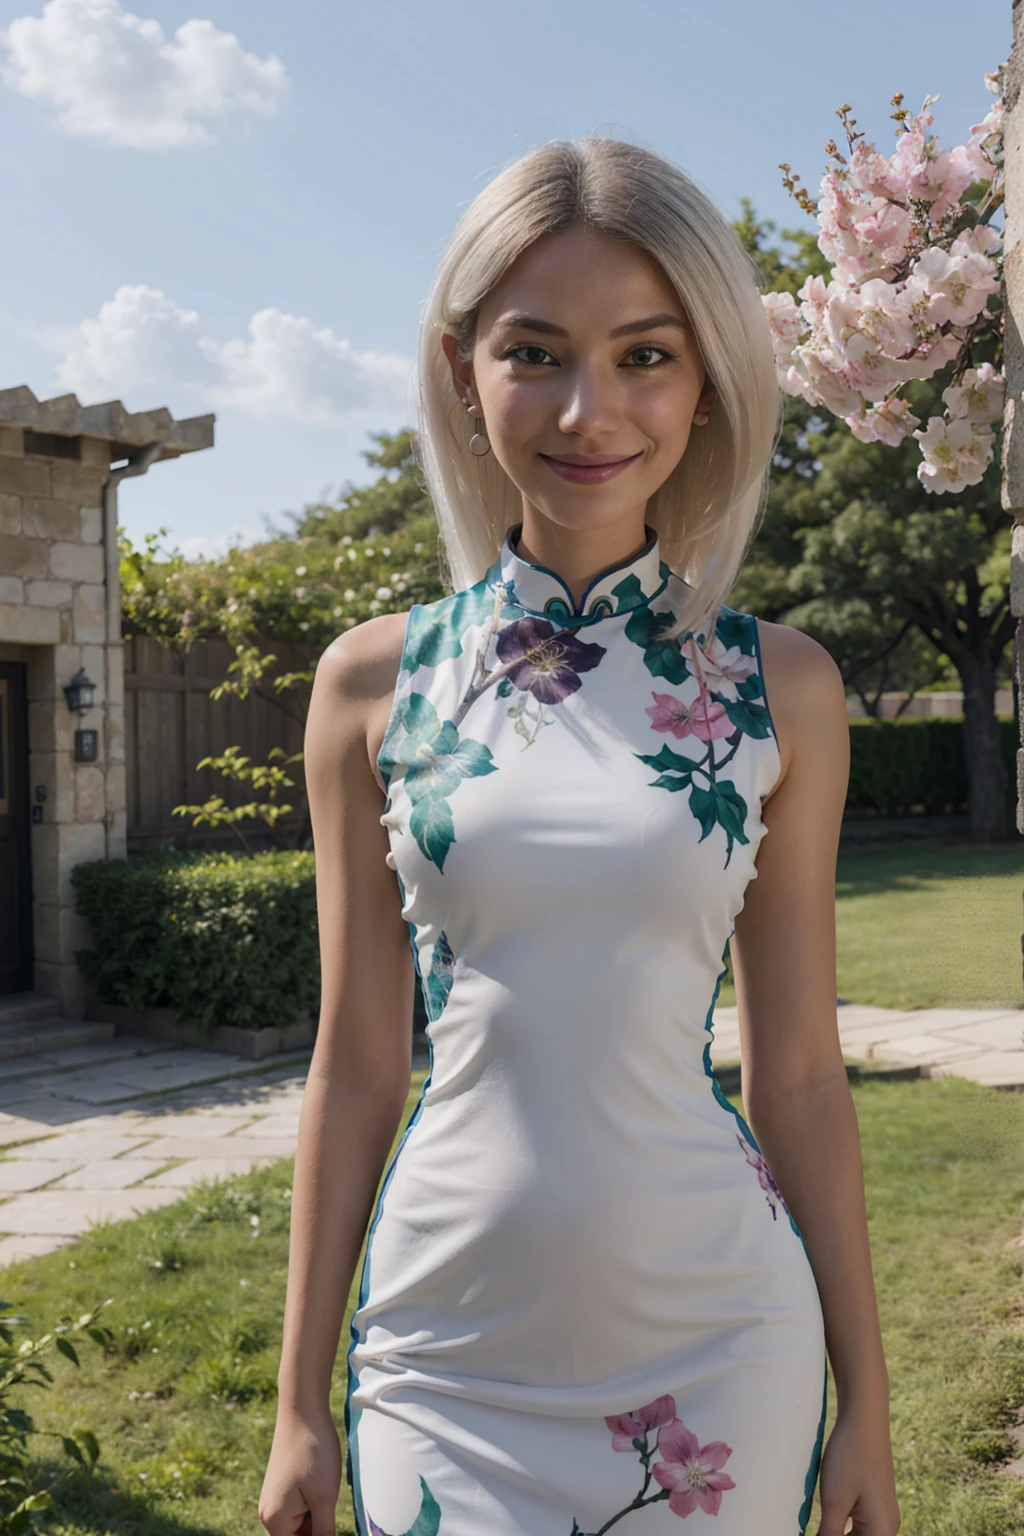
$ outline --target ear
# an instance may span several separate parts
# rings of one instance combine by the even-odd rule
[[[706,382],[702,390],[695,408],[694,419],[696,424],[703,425],[707,423],[708,413],[717,400],[718,396],[717,390],[710,382]]]
[[[460,400],[466,405],[478,405],[474,381],[472,360],[461,357],[457,349],[457,337],[445,331],[441,336],[441,345],[451,370],[454,388]]]

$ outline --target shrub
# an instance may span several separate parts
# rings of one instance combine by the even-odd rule
[[[963,739],[964,723],[962,717],[935,718],[921,717],[895,720],[861,719],[851,720],[851,767],[846,812],[871,811],[880,815],[896,815],[921,810],[929,814],[956,813],[967,808],[968,785]],[[1003,755],[1008,771],[1008,811],[1012,812],[1016,797],[1016,728],[1012,720],[999,720]]]
[[[62,1319],[51,1332],[16,1344],[14,1327],[26,1325],[26,1318],[10,1314],[10,1303],[0,1302],[0,1536],[29,1536],[37,1530],[35,1515],[52,1508],[52,1490],[59,1478],[42,1487],[32,1462],[30,1438],[59,1439],[70,1464],[91,1472],[100,1456],[100,1449],[94,1434],[89,1429],[75,1427],[70,1435],[38,1429],[31,1414],[13,1401],[25,1388],[49,1389],[54,1378],[46,1357],[57,1352],[78,1367],[78,1355],[72,1339],[88,1337],[105,1349],[111,1338],[110,1331],[98,1323],[100,1307],[76,1320]]]
[[[76,960],[102,1000],[136,1008],[167,1007],[210,1030],[221,1024],[253,1029],[286,1026],[318,1007],[320,982],[314,857],[311,852],[270,852],[242,858],[226,853],[182,853],[172,850],[118,860],[80,863],[72,873],[78,911],[88,919],[95,947],[76,952]]]

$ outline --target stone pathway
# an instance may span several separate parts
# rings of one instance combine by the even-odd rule
[[[263,1065],[211,1052],[172,1049],[141,1039],[118,1037],[108,1044],[86,1045],[0,1064],[0,1266],[62,1248],[94,1222],[127,1217],[179,1200],[184,1189],[200,1180],[232,1176],[293,1152],[309,1053]]]
[[[293,1152],[309,1052],[262,1065],[215,1053],[168,1048],[141,1039],[118,1037],[108,1043],[79,1046],[0,1063],[0,1266],[69,1245],[92,1222],[123,1218],[173,1202],[195,1181],[236,1175]],[[843,1003],[838,1009],[840,1034],[847,1059],[915,1069],[928,1078],[962,1075],[996,1088],[1024,1089],[1024,1010],[927,1009],[908,1012]],[[715,1015],[714,1063],[721,1068],[740,1059],[736,1008],[719,1008]]]
[[[937,1079],[957,1074],[999,1089],[1024,1089],[1024,1010],[936,1008],[905,1011],[842,1002],[836,1011],[845,1059],[867,1061],[879,1066],[918,1067],[921,1076]],[[735,1062],[741,1057],[736,1008],[722,1008],[715,1011],[713,1055],[716,1065]]]

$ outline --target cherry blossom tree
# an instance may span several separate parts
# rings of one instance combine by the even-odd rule
[[[996,446],[993,428],[1003,410],[1001,270],[1002,235],[991,221],[1003,202],[1002,69],[984,78],[996,101],[982,121],[972,126],[967,142],[946,151],[932,133],[934,97],[927,97],[921,112],[912,117],[894,96],[897,145],[888,158],[863,139],[848,104],[837,110],[847,138],[848,155],[831,140],[825,149],[830,159],[816,204],[784,162],[784,185],[819,225],[818,246],[831,265],[831,274],[809,276],[797,293],[764,294],[780,382],[786,392],[841,418],[862,441],[896,446],[912,435],[921,449],[920,480],[933,493],[956,493],[979,482]],[[911,380],[930,380],[946,368],[950,379],[942,394],[945,410],[922,423],[903,392]],[[996,358],[978,362],[976,352],[990,338]]]

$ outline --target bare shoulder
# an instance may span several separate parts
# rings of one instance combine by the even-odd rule
[[[350,698],[371,697],[393,689],[396,681],[407,617],[407,612],[382,614],[368,619],[337,636],[322,653],[317,668],[317,682],[330,691],[341,690]]]
[[[373,616],[336,637],[324,650],[317,665],[307,731],[307,745],[311,733],[338,738],[343,735],[350,744],[358,743],[364,747],[379,787],[384,788],[376,773],[376,759],[384,734],[397,681],[408,612],[398,612]]]
[[[829,765],[844,776],[848,772],[849,732],[845,687],[840,669],[828,651],[812,637],[791,626],[757,619],[765,693],[779,743],[782,772],[772,795],[793,772]]]

